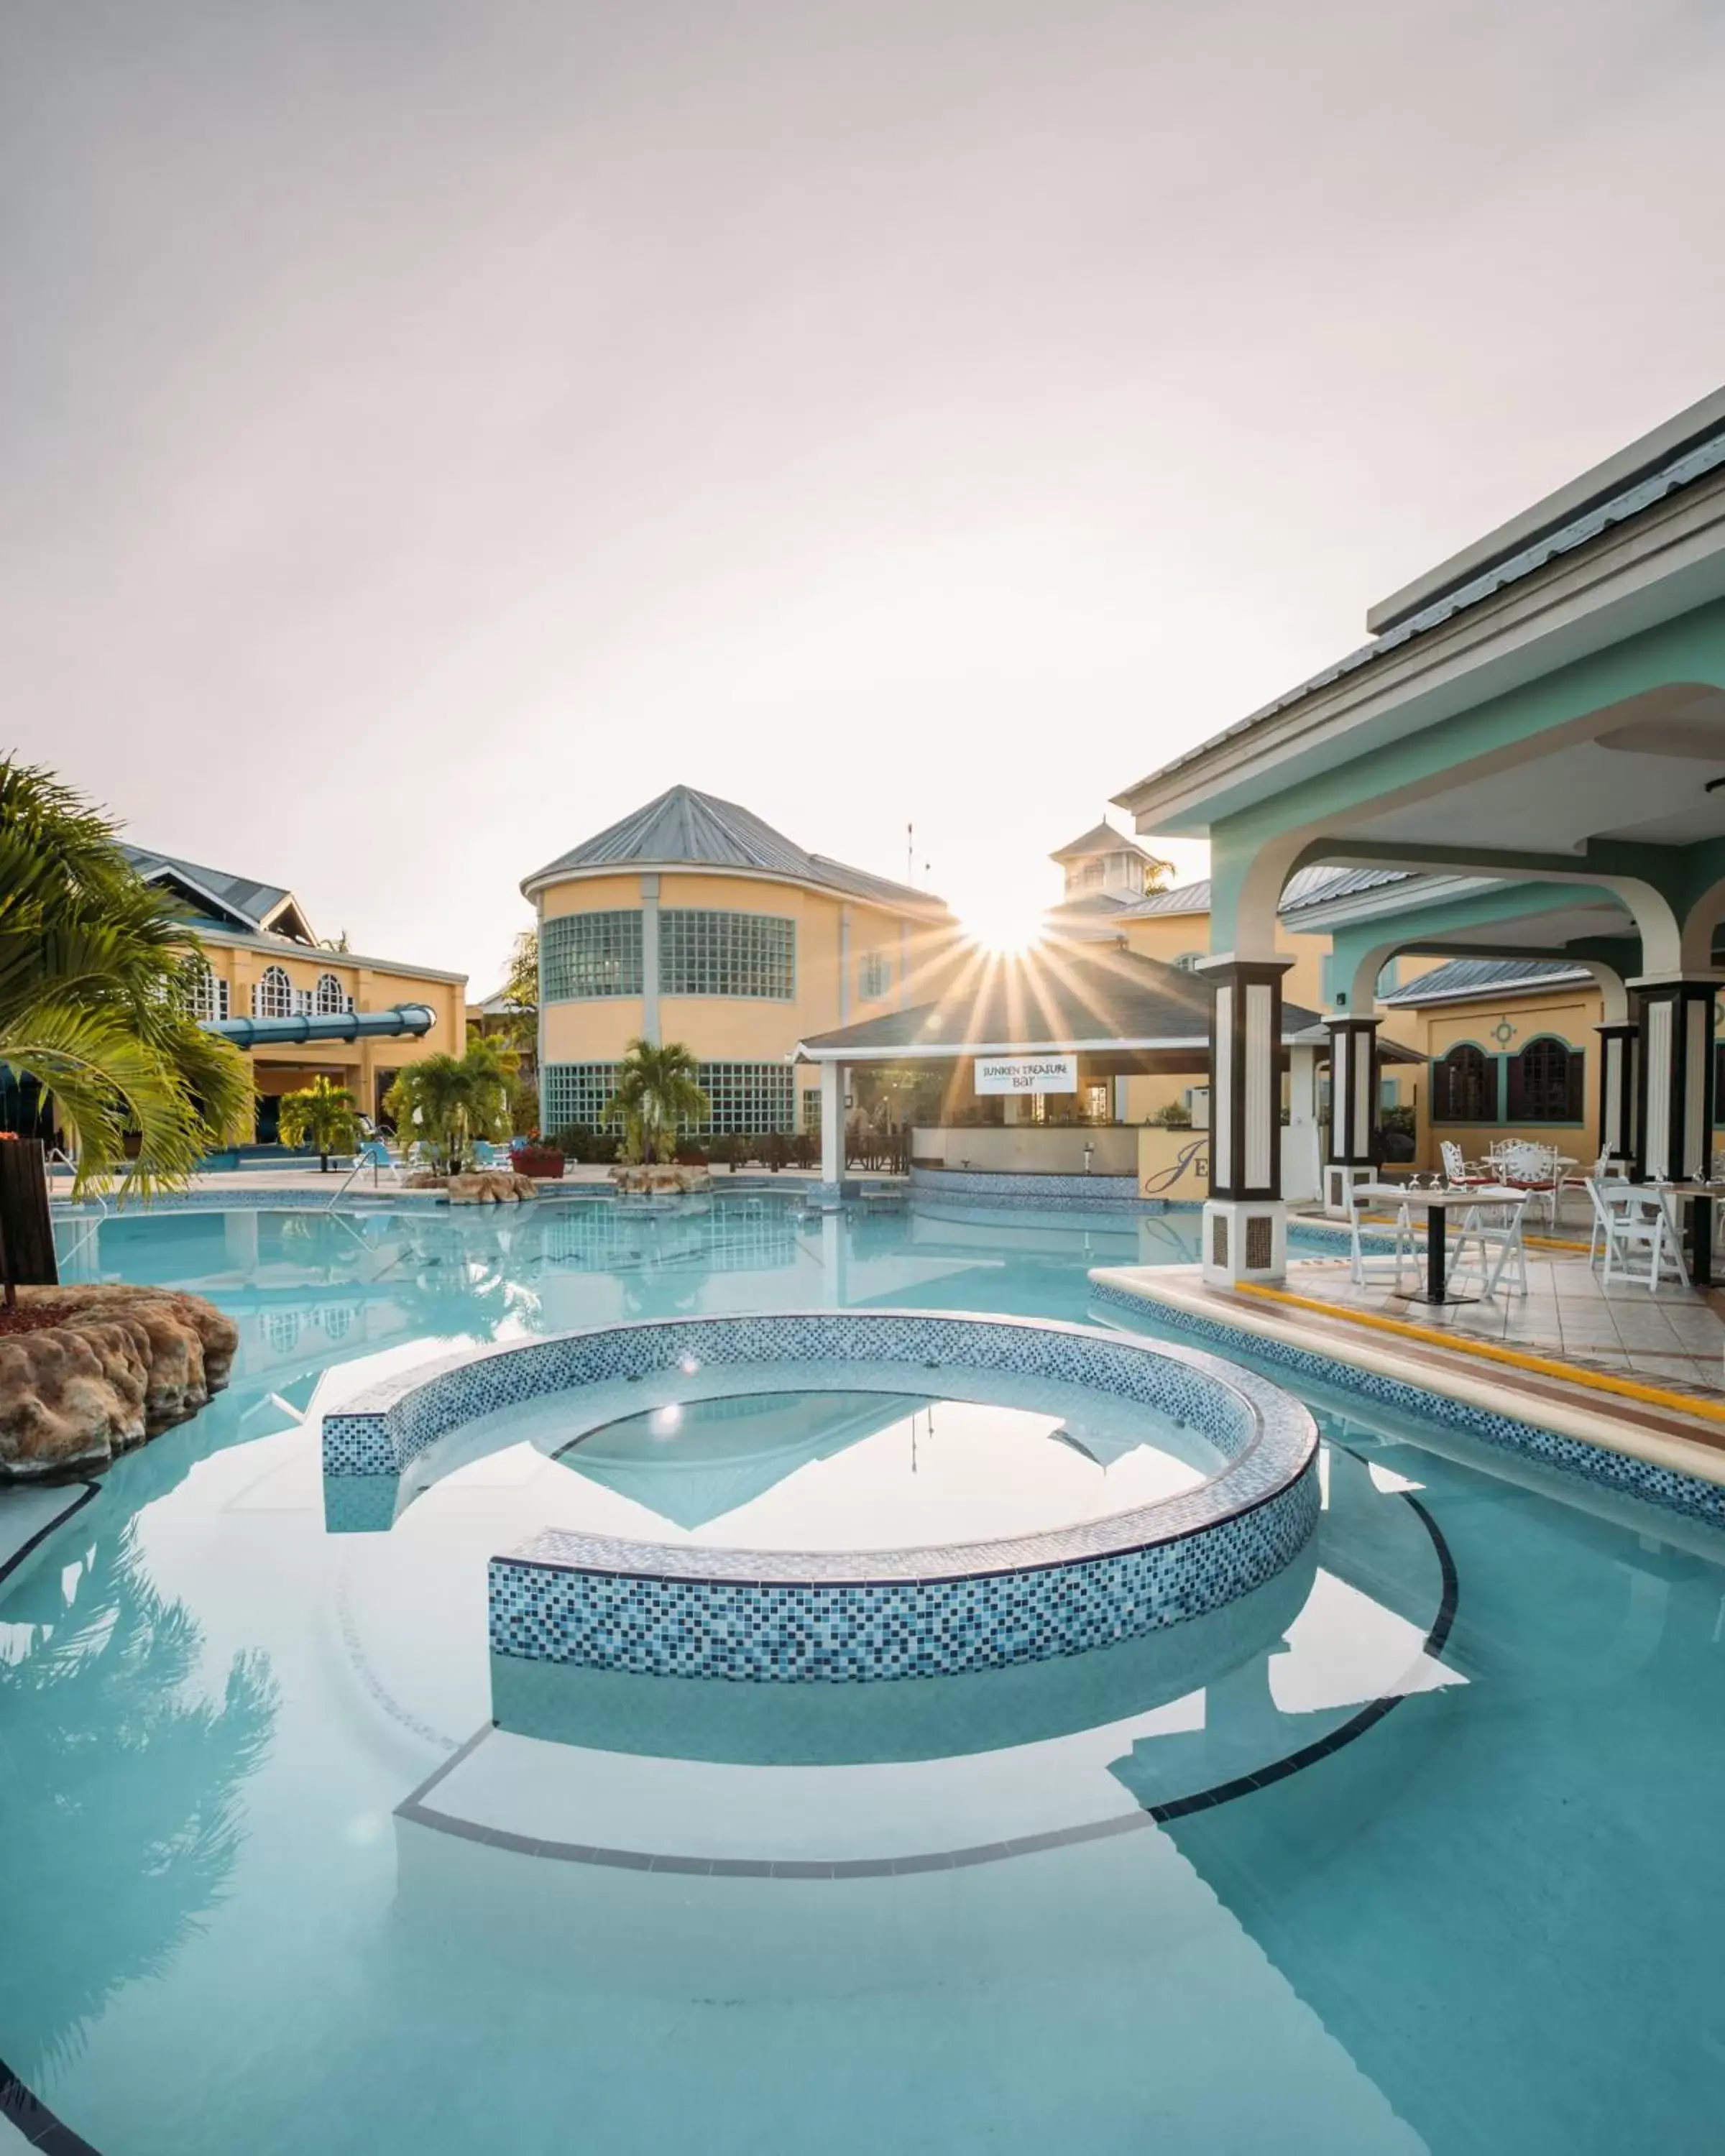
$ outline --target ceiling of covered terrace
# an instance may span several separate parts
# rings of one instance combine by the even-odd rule
[[[1213,845],[1213,948],[1224,950],[1266,935],[1276,900],[1293,874],[1315,863],[1482,875],[1502,886],[1498,940],[1530,948],[1624,933],[1625,906],[1644,933],[1664,908],[1661,964],[1674,962],[1669,923],[1725,875],[1725,391],[1719,392],[1478,542],[1372,614],[1382,632],[1360,650],[1117,797],[1145,834],[1205,831]],[[1600,886],[1567,918],[1528,906],[1515,887],[1526,878]]]

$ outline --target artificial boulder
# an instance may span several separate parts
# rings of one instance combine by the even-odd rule
[[[510,1171],[478,1170],[449,1176],[447,1185],[449,1202],[453,1204],[511,1203],[532,1199],[536,1195],[536,1186],[531,1178]]]
[[[621,1193],[629,1194],[676,1195],[709,1190],[711,1187],[711,1172],[704,1166],[673,1163],[647,1163],[618,1166],[611,1170],[611,1178]]]
[[[19,1288],[19,1316],[29,1329],[0,1333],[0,1481],[50,1479],[105,1467],[114,1456],[193,1414],[227,1383],[239,1337],[234,1322],[202,1297],[172,1290],[126,1285]]]

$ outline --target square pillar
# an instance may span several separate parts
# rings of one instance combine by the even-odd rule
[[[1338,1014],[1327,1015],[1325,1022],[1330,1035],[1331,1086],[1329,1122],[1324,1171],[1324,1207],[1331,1217],[1347,1217],[1353,1186],[1374,1178],[1373,1155],[1378,1125],[1377,1019]]]
[[[1637,979],[1627,984],[1640,994],[1639,1067],[1636,1074],[1635,1180],[1685,1180],[1707,1173],[1710,1166],[1715,1108],[1712,1074],[1715,999],[1725,975]]]
[[[820,1066],[821,1124],[821,1181],[836,1194],[843,1179],[845,1167],[845,1098],[847,1069],[838,1062],[824,1062]]]
[[[1203,1212],[1203,1277],[1211,1284],[1280,1280],[1286,1270],[1286,1219],[1281,1184],[1281,979],[1293,962],[1281,959],[1245,960],[1227,955],[1201,962],[1196,970],[1211,992],[1210,1198]]]
[[[1282,1195],[1289,1204],[1311,1204],[1321,1196],[1322,1168],[1317,1075],[1318,1052],[1315,1045],[1296,1041],[1290,1050],[1289,1119],[1284,1140],[1282,1165]]]
[[[1600,1039],[1599,1066],[1599,1148],[1602,1158],[1629,1173],[1637,1158],[1635,1143],[1640,1029],[1638,1022],[1602,1025],[1596,1029]]]

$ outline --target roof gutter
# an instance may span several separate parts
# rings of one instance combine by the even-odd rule
[[[201,1021],[202,1029],[242,1049],[337,1040],[351,1042],[370,1039],[424,1037],[435,1023],[435,1014],[425,1004],[408,1003],[383,1011],[275,1017],[234,1017]]]

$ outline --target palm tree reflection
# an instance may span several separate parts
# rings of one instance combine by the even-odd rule
[[[61,1572],[33,1569],[0,1607],[11,1630],[0,1679],[0,1907],[5,1909],[6,1950],[0,1957],[0,2056],[26,2079],[77,2054],[89,2024],[123,1985],[165,1974],[180,1948],[223,1896],[245,1832],[239,1785],[264,1759],[279,1702],[265,1656],[236,1654],[218,1697],[206,1697],[198,1678],[203,1635],[186,1605],[160,1595],[140,1558],[131,1522],[95,1538],[83,1560]]]

